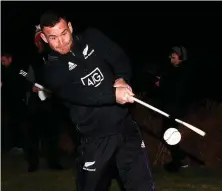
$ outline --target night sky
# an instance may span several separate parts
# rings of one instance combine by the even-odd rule
[[[203,83],[213,83],[215,89],[219,89],[221,78],[221,74],[220,65],[222,64],[220,58],[222,47],[221,40],[222,36],[221,21],[222,19],[221,2],[210,3],[208,2],[186,2],[182,3],[178,2],[105,2],[51,2],[1,2],[2,6],[2,18],[1,35],[2,50],[6,50],[11,52],[15,55],[22,65],[29,64],[36,55],[36,49],[33,42],[35,27],[39,22],[39,17],[44,11],[49,9],[58,10],[67,15],[77,31],[89,26],[95,27],[101,30],[112,39],[116,41],[127,53],[132,60],[134,67],[139,68],[144,64],[157,63],[161,64],[166,60],[168,52],[173,45],[182,44],[187,48],[191,56],[196,59],[195,67],[199,69],[202,77],[206,81]]]

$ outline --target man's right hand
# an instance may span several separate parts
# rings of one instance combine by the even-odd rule
[[[135,102],[133,101],[135,100],[131,97],[135,95],[133,94],[132,91],[125,87],[116,87],[116,93],[115,91],[116,97],[116,102],[120,104],[131,103]]]

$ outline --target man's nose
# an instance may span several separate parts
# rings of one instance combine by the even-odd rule
[[[59,45],[63,45],[63,40],[60,36],[59,41]]]

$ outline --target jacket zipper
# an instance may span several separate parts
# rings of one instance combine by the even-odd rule
[[[71,51],[70,51],[73,56],[75,56],[75,54]]]
[[[87,74],[88,71],[86,67],[83,67],[83,69]],[[71,54],[75,57],[74,51],[73,53],[70,49]],[[85,65],[85,64],[84,63],[84,65]]]

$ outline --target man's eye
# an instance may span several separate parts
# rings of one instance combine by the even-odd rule
[[[63,35],[66,35],[68,33],[63,33]]]
[[[56,38],[55,37],[51,37],[50,40],[55,40]]]

